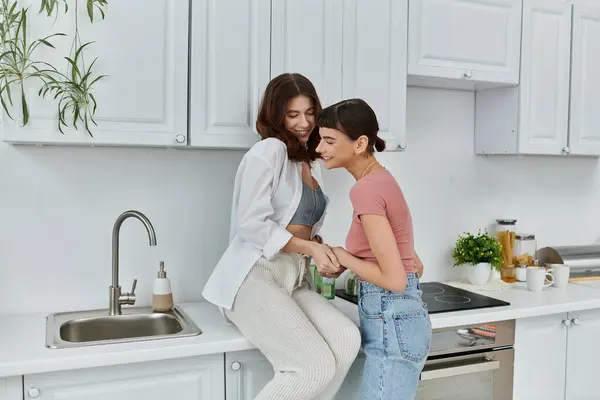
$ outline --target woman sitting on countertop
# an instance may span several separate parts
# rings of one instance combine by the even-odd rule
[[[322,191],[316,148],[320,137],[314,120],[321,109],[320,101],[311,82],[302,75],[286,73],[274,78],[266,88],[256,125],[262,139],[245,154],[238,168],[234,185],[229,245],[210,277],[202,293],[207,300],[224,309],[224,313],[273,365],[275,376],[261,391],[256,399],[290,400],[307,399],[332,399],[340,387],[360,348],[360,334],[355,324],[329,302],[309,287],[309,263],[312,256],[320,273],[335,276],[343,271],[332,249],[317,240],[329,200]]]
[[[422,301],[418,277],[422,272],[422,265],[414,250],[412,217],[402,191],[394,177],[375,158],[374,151],[384,151],[385,141],[378,137],[379,126],[375,113],[367,103],[358,98],[342,101],[324,109],[317,118],[321,140],[317,150],[324,160],[326,169],[344,168],[357,180],[350,192],[350,198],[354,209],[351,226],[346,239],[347,252],[342,246],[333,249],[341,264],[356,274],[360,281],[358,305],[363,346],[366,357],[361,387],[361,400],[391,400],[414,399],[418,387],[420,375],[429,351],[432,333],[430,319],[425,305]]]

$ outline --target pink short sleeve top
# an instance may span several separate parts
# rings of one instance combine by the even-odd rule
[[[354,209],[352,223],[346,239],[346,249],[355,256],[364,259],[376,260],[372,251],[360,220],[360,216],[364,214],[372,214],[385,216],[391,225],[406,273],[416,272],[413,256],[414,242],[412,217],[401,188],[389,171],[381,169],[358,180],[350,191],[350,198]]]

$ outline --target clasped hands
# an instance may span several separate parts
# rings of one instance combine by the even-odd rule
[[[339,258],[347,251],[341,247],[330,247],[329,245],[322,243],[322,241],[319,237],[315,237],[313,245],[312,257],[315,263],[317,270],[321,276],[332,278],[337,278],[347,269],[340,262]]]

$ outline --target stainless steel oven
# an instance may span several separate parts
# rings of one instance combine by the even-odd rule
[[[502,321],[441,329],[437,329],[433,331],[431,350],[421,376],[421,381],[416,399],[421,400],[509,400],[513,398],[514,335],[515,329],[515,320]]]

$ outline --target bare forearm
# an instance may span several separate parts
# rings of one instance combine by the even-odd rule
[[[283,247],[282,251],[288,253],[300,253],[309,255],[313,256],[313,249],[316,242],[310,241],[295,237],[292,237],[288,243]]]
[[[385,275],[377,262],[365,260],[355,257],[349,253],[345,252],[336,252],[341,265],[355,273],[360,279],[371,283],[382,288],[392,290],[396,290],[395,286],[390,284],[394,281]]]

